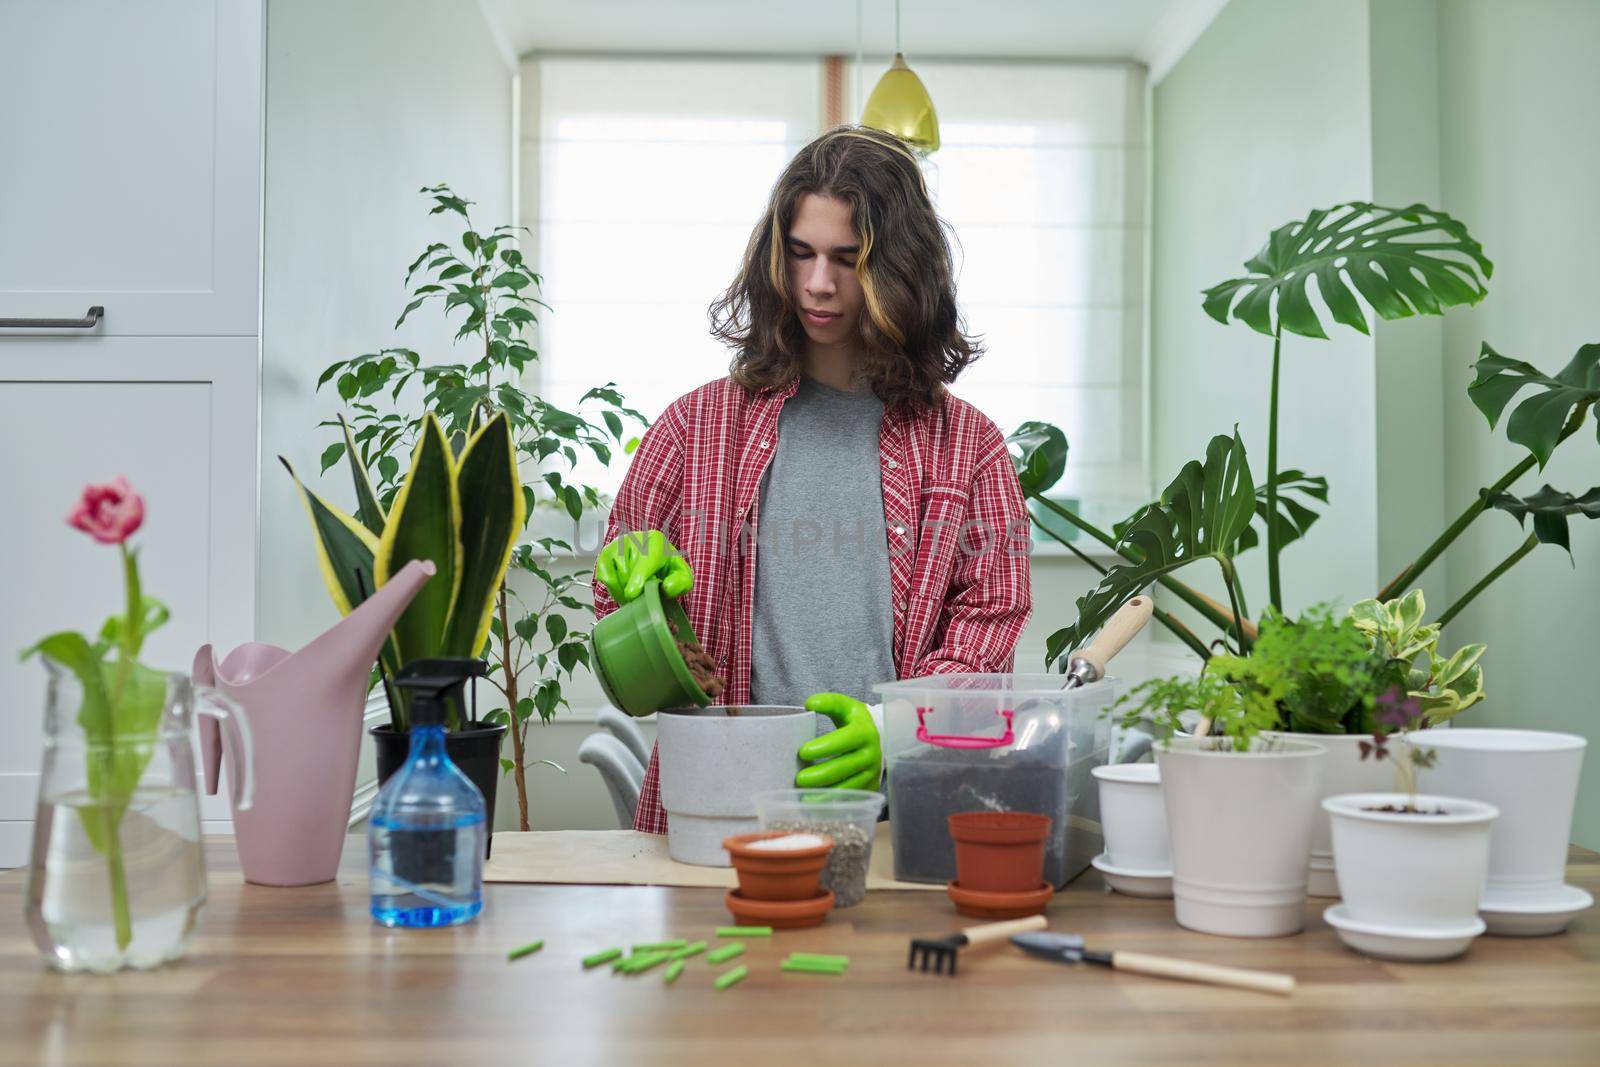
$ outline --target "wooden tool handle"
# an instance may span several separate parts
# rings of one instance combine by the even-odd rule
[[[1109,662],[1141,631],[1151,618],[1154,610],[1153,597],[1142,595],[1130,599],[1110,617],[1087,647],[1073,653],[1069,660],[1087,660],[1094,668],[1098,677],[1103,677]]]
[[[1042,914],[1014,920],[987,924],[966,928],[961,931],[970,946],[1007,939],[1016,934],[1045,929],[1047,925],[1047,918]]]
[[[1283,995],[1292,994],[1296,983],[1292,975],[1245,969],[1115,950],[1111,955],[1113,969],[1148,975]]]

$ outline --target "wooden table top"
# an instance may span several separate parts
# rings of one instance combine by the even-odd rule
[[[579,959],[600,948],[675,937],[702,938],[730,920],[715,889],[488,885],[484,915],[465,928],[393,932],[373,925],[367,912],[364,838],[351,837],[338,881],[306,888],[276,889],[242,884],[229,839],[208,840],[211,895],[186,958],[157,971],[102,976],[57,974],[42,964],[23,926],[23,871],[0,874],[0,1065],[79,1064],[176,1067],[422,1065],[692,1063],[699,1065],[1011,1064],[1441,1064],[1594,1064],[1600,1061],[1600,908],[1579,917],[1565,936],[1537,939],[1480,938],[1464,959],[1441,964],[1379,963],[1344,949],[1320,916],[1326,901],[1308,904],[1308,929],[1300,936],[1262,941],[1232,940],[1184,931],[1171,920],[1171,903],[1108,894],[1092,870],[1057,895],[1049,911],[1052,930],[1083,932],[1092,947],[1134,950],[1293,973],[1301,984],[1290,999],[1034,961],[1007,946],[966,957],[956,979],[906,972],[908,938],[948,933],[963,925],[941,893],[881,892],[814,929],[747,941],[748,978],[727,992],[714,991],[710,966],[696,958],[671,988],[657,970],[632,979],[580,968]],[[845,953],[854,963],[842,979],[778,972],[777,963],[790,951]],[[1570,881],[1600,893],[1600,854],[1573,848]],[[544,951],[510,964],[505,951],[542,936]]]

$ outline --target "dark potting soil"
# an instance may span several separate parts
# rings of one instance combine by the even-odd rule
[[[954,760],[933,748],[895,760],[889,779],[890,816],[895,854],[895,876],[901,880],[942,883],[956,878],[955,855],[947,820],[951,814],[978,811],[1045,813],[1054,821],[1044,851],[1044,879],[1053,886],[1063,886],[1069,876],[1064,848],[1066,832],[1060,823],[1068,807],[1066,768],[1045,763],[1031,764],[1019,761],[1014,752],[1006,762],[987,765],[967,759]]]
[[[1362,810],[1379,813],[1389,813],[1428,816],[1436,816],[1448,814],[1442,810],[1425,811],[1410,805],[1403,806],[1395,805],[1385,805],[1381,806],[1368,806]]]

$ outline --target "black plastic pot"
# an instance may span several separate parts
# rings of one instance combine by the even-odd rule
[[[480,724],[466,730],[445,733],[446,750],[449,757],[482,793],[486,806],[486,857],[491,853],[497,782],[503,774],[499,763],[501,746],[508,727],[503,724]],[[410,747],[409,733],[397,733],[390,725],[378,725],[368,730],[375,742],[378,782],[380,786],[405,763]]]

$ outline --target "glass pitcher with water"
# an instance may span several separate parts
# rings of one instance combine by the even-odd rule
[[[220,719],[231,747],[235,807],[248,808],[252,791],[252,749],[247,721],[237,707],[212,690],[192,686],[187,675],[142,671],[140,684],[165,687],[165,701],[149,723],[120,723],[121,731],[84,728],[95,709],[77,675],[46,659],[49,676],[44,722],[44,749],[25,909],[32,938],[49,963],[62,970],[108,972],[124,967],[149,968],[178,957],[184,952],[207,894],[191,730],[195,712]]]

